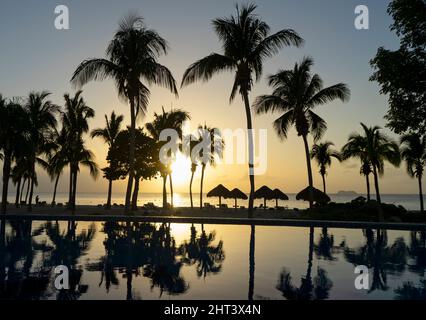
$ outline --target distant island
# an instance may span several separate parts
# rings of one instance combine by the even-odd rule
[[[354,196],[358,195],[358,193],[354,191],[341,191],[343,190],[339,191],[335,194],[337,195],[350,196]]]

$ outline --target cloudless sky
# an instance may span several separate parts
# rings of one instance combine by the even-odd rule
[[[106,46],[113,36],[120,19],[131,10],[136,11],[145,18],[146,25],[158,31],[170,44],[170,53],[159,61],[171,69],[179,84],[185,69],[193,62],[214,51],[220,51],[220,44],[211,27],[211,20],[234,13],[234,2],[227,0],[204,1],[194,0],[175,0],[71,1],[19,1],[1,0],[0,8],[0,91],[5,97],[24,96],[31,90],[47,90],[52,92],[51,100],[59,105],[63,104],[63,94],[76,92],[68,82],[77,65],[86,58],[103,57]],[[329,124],[324,139],[333,141],[338,149],[345,143],[349,134],[360,129],[360,122],[384,126],[383,117],[387,109],[387,98],[380,95],[378,85],[368,80],[372,73],[369,62],[381,45],[392,49],[398,47],[398,38],[388,30],[392,21],[385,11],[389,1],[381,0],[360,1],[356,0],[275,0],[259,1],[257,12],[271,27],[272,33],[284,28],[294,28],[306,41],[302,48],[285,48],[276,56],[265,63],[263,79],[255,85],[250,97],[252,102],[257,95],[270,92],[265,77],[281,68],[290,68],[305,55],[312,56],[315,62],[313,71],[321,75],[326,86],[341,82],[349,84],[352,94],[350,103],[333,102],[316,110]],[[192,129],[205,122],[211,126],[234,129],[247,127],[242,100],[238,96],[232,105],[228,103],[233,75],[224,73],[216,76],[209,83],[196,83],[179,91],[179,100],[163,88],[153,87],[147,114],[139,125],[151,120],[154,112],[160,112],[161,108],[180,107],[190,112]],[[257,179],[257,187],[264,184],[281,188],[287,192],[296,192],[306,186],[307,182],[303,143],[293,130],[286,141],[279,141],[271,124],[278,115],[254,116],[254,127],[268,129],[268,171]],[[92,129],[104,125],[104,115],[114,111],[124,114],[126,125],[129,121],[128,105],[117,98],[117,93],[111,81],[89,83],[83,88],[86,101],[96,112],[96,117],[89,122]],[[334,163],[327,177],[329,191],[350,190],[365,192],[364,180],[359,174],[359,163],[354,160],[341,164]],[[206,170],[206,190],[218,183],[248,191],[247,165],[221,165]],[[416,182],[408,178],[403,167],[396,169],[386,166],[385,177],[380,181],[384,193],[417,193]],[[83,169],[79,179],[79,192],[106,192],[106,181],[101,178],[94,182]],[[70,30],[56,30],[54,26],[55,6],[68,5],[70,17]],[[355,7],[360,4],[368,5],[370,30],[356,30],[354,26]],[[107,148],[100,140],[87,138],[87,145],[95,152],[97,162],[104,167]],[[39,192],[52,191],[52,186],[45,173],[40,173]],[[141,191],[161,192],[160,181],[143,182]],[[177,181],[177,192],[187,192],[188,180]],[[318,168],[314,165],[316,187],[322,186]],[[60,192],[67,189],[67,171],[59,186]],[[125,181],[116,183],[115,191],[124,191]],[[199,172],[193,186],[198,186]]]

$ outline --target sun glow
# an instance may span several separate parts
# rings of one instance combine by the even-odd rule
[[[172,170],[173,183],[176,184],[182,184],[189,183],[189,182],[191,174],[190,168],[191,170],[191,161],[183,155],[179,152],[176,156],[176,158],[171,166]]]

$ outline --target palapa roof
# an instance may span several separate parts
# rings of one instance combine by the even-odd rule
[[[318,189],[314,188],[313,189],[313,201],[316,202],[329,202],[331,201],[330,197],[323,192]],[[309,189],[311,187],[307,187],[301,191],[296,195],[296,199],[299,200],[309,201],[310,194]]]
[[[270,188],[266,186],[262,186],[262,187],[255,191],[254,196],[255,199],[262,198],[263,198],[270,200],[275,199],[273,196],[273,192]]]
[[[220,184],[214,188],[207,193],[207,197],[225,197],[229,196],[230,191],[225,187],[221,184]]]

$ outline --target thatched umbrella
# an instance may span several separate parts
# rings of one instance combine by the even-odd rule
[[[276,201],[276,207],[278,207],[278,200],[289,200],[289,197],[284,193],[280,190],[278,189],[274,189],[272,192],[273,197]]]
[[[237,208],[237,199],[241,199],[245,200],[248,199],[247,195],[237,188],[235,188],[231,191],[230,191],[228,196],[224,198],[231,198],[235,200],[235,204],[234,207]]]
[[[268,187],[267,186],[263,186],[254,192],[254,199],[264,198],[264,207],[266,207],[266,200],[270,200],[274,199],[273,195],[273,191]]]
[[[313,189],[313,201],[319,203],[326,203],[331,201],[330,197],[323,192],[318,189],[314,188]],[[310,199],[310,187],[307,187],[301,191],[296,195],[296,199],[299,200],[309,201]]]
[[[230,193],[230,191],[225,187],[221,184],[220,184],[214,188],[207,193],[207,197],[219,197],[219,207],[221,204],[221,198],[224,197],[228,197]]]

